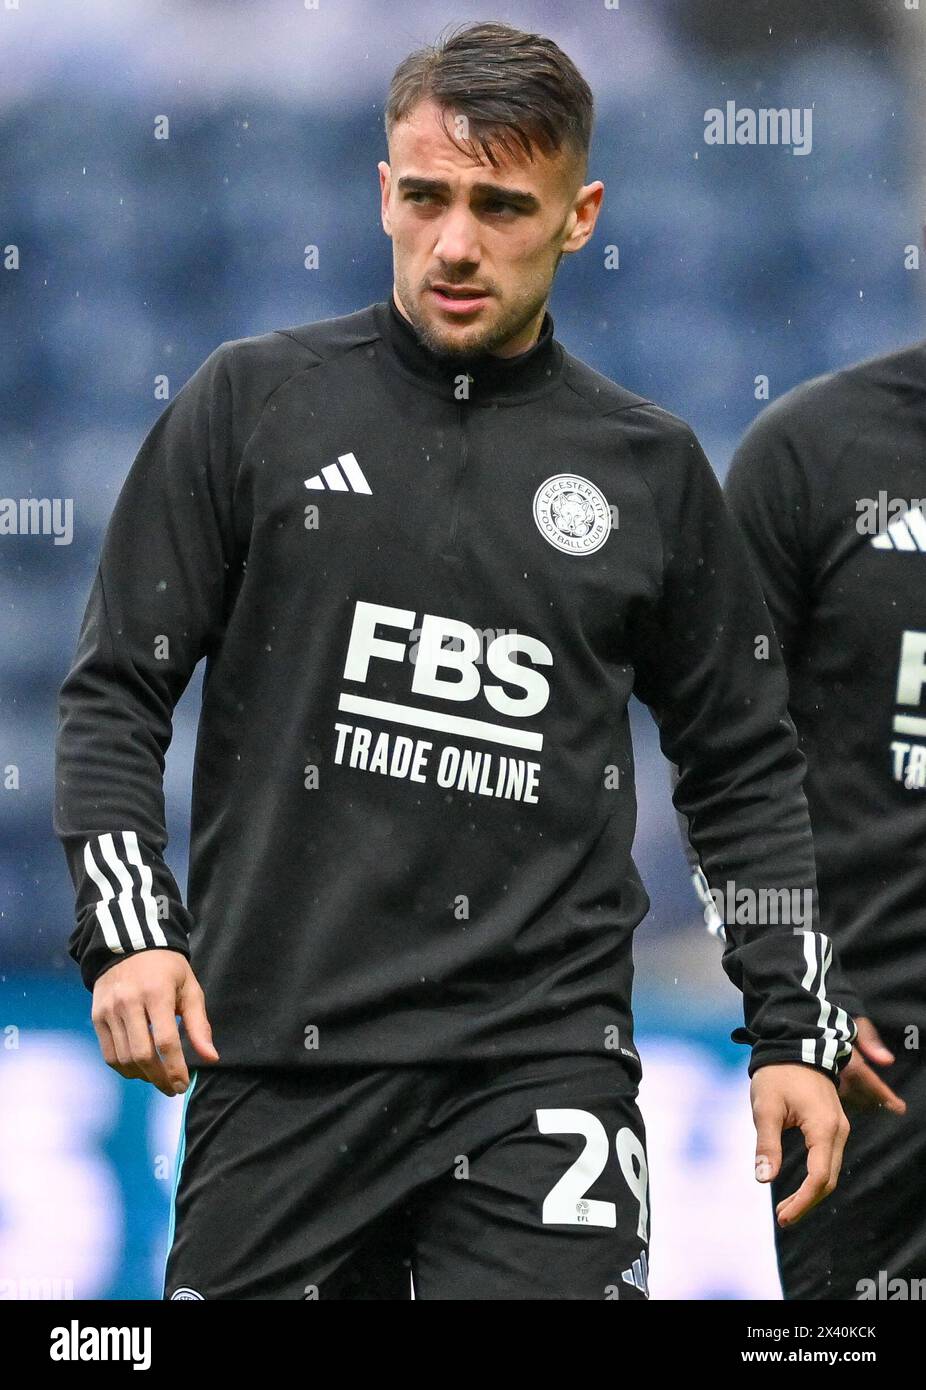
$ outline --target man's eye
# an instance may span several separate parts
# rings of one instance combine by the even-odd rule
[[[433,197],[434,195],[424,190],[411,190],[406,195],[406,199],[411,200],[428,199]]]
[[[485,209],[490,212],[497,211],[517,211],[515,205],[504,200],[498,200],[494,199],[487,201],[484,205]]]

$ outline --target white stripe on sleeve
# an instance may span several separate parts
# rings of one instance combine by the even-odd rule
[[[101,928],[106,945],[115,953],[124,954],[124,949],[110,911],[109,903],[115,896],[113,887],[94,861],[89,840],[84,845],[84,864],[88,874],[96,885],[101,895],[95,906],[96,916]]]
[[[152,892],[153,880],[150,866],[144,863],[141,854],[136,830],[124,830],[122,835],[127,860],[137,868],[141,884],[141,896],[147,927],[156,946],[167,946],[167,941],[158,919],[157,906]]]

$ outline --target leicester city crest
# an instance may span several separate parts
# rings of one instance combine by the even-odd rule
[[[550,544],[569,554],[582,555],[596,552],[607,540],[611,527],[610,509],[602,492],[593,484],[581,476],[572,474],[559,474],[548,479],[538,487],[533,500],[533,515],[541,533]]]

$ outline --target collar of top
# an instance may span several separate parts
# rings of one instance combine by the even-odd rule
[[[501,357],[488,353],[479,353],[467,358],[445,358],[434,353],[423,343],[410,323],[400,312],[391,294],[388,300],[373,306],[382,342],[391,364],[424,388],[452,400],[469,400],[477,402],[522,400],[540,394],[557,383],[562,367],[563,351],[554,338],[554,325],[549,311],[545,312],[537,341],[526,351],[511,357]],[[459,390],[463,377],[469,377],[468,393]]]

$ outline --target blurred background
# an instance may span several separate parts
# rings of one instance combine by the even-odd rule
[[[386,157],[382,105],[394,66],[454,21],[497,19],[550,35],[570,54],[594,89],[598,115],[589,176],[605,181],[605,204],[592,243],[562,263],[550,305],[559,339],[572,354],[691,422],[721,478],[740,435],[765,401],[806,378],[920,339],[925,9],[915,0],[604,0],[582,5],[345,0],[0,0],[0,490],[4,497],[73,499],[73,536],[0,535],[0,815],[0,1297],[159,1298],[180,1105],[105,1068],[89,1020],[90,998],[66,952],[74,906],[63,854],[51,831],[56,693],[70,661],[108,515],[140,442],[164,407],[156,380],[167,376],[171,397],[218,342],[353,311],[391,293],[391,250],[380,224],[377,161]],[[634,712],[640,806],[636,857],[653,905],[638,932],[636,1006],[652,1189],[651,1293],[658,1299],[778,1297],[769,1195],[754,1183],[745,1049],[728,1042],[741,1010],[688,882],[654,725],[639,706]],[[705,112],[727,105],[813,110],[811,147],[707,145]],[[170,865],[185,885],[191,763],[201,670],[178,707],[167,775]],[[305,268],[308,246],[318,247],[318,268]]]

